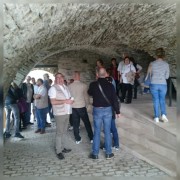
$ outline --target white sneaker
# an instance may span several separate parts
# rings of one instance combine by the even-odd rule
[[[70,126],[69,129],[70,131],[73,130],[73,126]]]
[[[159,123],[159,118],[156,117],[155,119],[154,117],[154,121],[157,123]]]
[[[112,148],[118,151],[119,149],[119,147],[115,146],[113,147]]]
[[[167,122],[168,122],[168,120],[166,116],[166,115],[163,114],[161,118],[162,121]]]
[[[55,122],[55,119],[53,118],[51,118],[51,122]]]
[[[93,144],[93,140],[91,140],[90,143]]]
[[[80,144],[82,142],[82,138],[80,141],[76,141],[76,144]]]

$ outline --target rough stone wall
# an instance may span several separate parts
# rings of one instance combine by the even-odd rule
[[[66,78],[67,79],[71,79],[72,77],[73,72],[77,70],[81,72],[82,81],[88,83],[94,80],[95,78],[95,72],[96,60],[98,59],[102,59],[106,68],[110,67],[111,62],[111,58],[114,57],[116,58],[118,63],[122,61],[122,57],[116,56],[102,56],[102,54],[95,54],[94,52],[84,51],[86,50],[82,50],[80,51],[71,51],[57,54],[50,57],[39,64],[43,65],[48,64],[48,63],[52,65],[58,65],[58,71],[64,74]],[[137,63],[141,65],[143,67],[143,71],[146,73],[149,62],[150,62],[155,59],[146,53],[141,51],[124,51],[129,53],[129,55],[134,57]],[[56,74],[57,70],[53,72]]]
[[[67,54],[71,51],[91,51],[91,52],[108,58],[113,56],[120,57],[124,50],[137,54],[142,51],[149,54],[143,59],[149,59],[149,55],[154,57],[154,50],[159,47],[164,47],[166,51],[166,56],[171,68],[171,75],[176,76],[176,5],[169,4],[165,5],[149,4],[90,4],[58,4],[4,4],[4,81],[5,83],[4,88],[6,89],[11,81],[16,79],[19,83],[34,66],[43,61],[56,54],[63,53]],[[142,59],[137,56],[138,61]]]

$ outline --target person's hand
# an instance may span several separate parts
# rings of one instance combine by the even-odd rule
[[[67,104],[73,104],[74,100],[68,99],[66,99],[65,102]]]
[[[120,118],[121,116],[121,114],[116,114],[116,119]]]

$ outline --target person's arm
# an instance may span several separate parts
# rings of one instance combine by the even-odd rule
[[[41,97],[46,95],[47,91],[45,88],[45,87],[41,89],[38,94],[34,94],[33,98],[34,96],[34,99],[40,99]]]
[[[112,93],[111,91],[112,95],[112,104],[113,108],[115,111],[118,116],[120,113],[120,104],[121,106],[120,102],[118,102],[117,96],[115,90],[113,86],[111,88]]]
[[[93,94],[92,89],[92,83],[90,83],[89,88],[87,92],[89,95],[90,96],[94,95]]]
[[[170,74],[169,65],[168,63],[167,66],[167,67],[165,75],[166,79],[168,79]]]
[[[41,97],[41,95],[39,94],[35,94],[33,95],[34,99],[40,99]]]
[[[139,64],[136,65],[137,69],[138,69],[136,73],[140,73],[142,69],[142,65],[141,67]]]
[[[74,101],[70,99],[62,99],[64,100],[60,99],[62,100],[56,98],[56,89],[53,87],[51,87],[48,92],[48,94],[50,98],[51,104],[54,105],[68,104],[72,104]]]
[[[90,103],[89,94],[88,96],[87,89],[88,91],[87,85],[84,85],[84,93],[83,91],[84,95],[84,97],[86,106],[87,108]]]
[[[134,73],[134,77],[136,73],[136,70],[134,66],[135,65],[131,65],[131,69]]]
[[[120,81],[121,73],[121,64],[120,62],[117,69],[118,73],[118,81]]]
[[[54,98],[50,98],[51,104],[54,105],[68,104],[72,104],[74,101],[70,99],[59,100],[59,99]]]

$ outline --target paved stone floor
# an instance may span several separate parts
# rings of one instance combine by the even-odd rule
[[[34,133],[35,125],[28,127],[29,128],[21,133],[26,137],[22,140],[12,137],[9,140],[5,141],[4,148],[4,166],[3,173],[5,177],[22,176],[77,176],[127,176],[150,176],[157,177],[162,176],[166,177],[168,175],[157,168],[139,159],[128,152],[122,149],[118,150],[120,151],[113,150],[115,157],[110,160],[106,160],[104,156],[104,152],[101,150],[98,160],[88,159],[88,155],[91,150],[91,145],[87,137],[84,127],[82,126],[80,131],[82,138],[82,143],[78,145],[75,144],[73,133],[72,130],[68,132],[67,146],[71,148],[73,152],[66,154],[66,155],[64,160],[59,160],[56,156],[54,149],[55,129],[55,123],[53,123],[51,127],[46,129],[46,134],[43,135]]]

